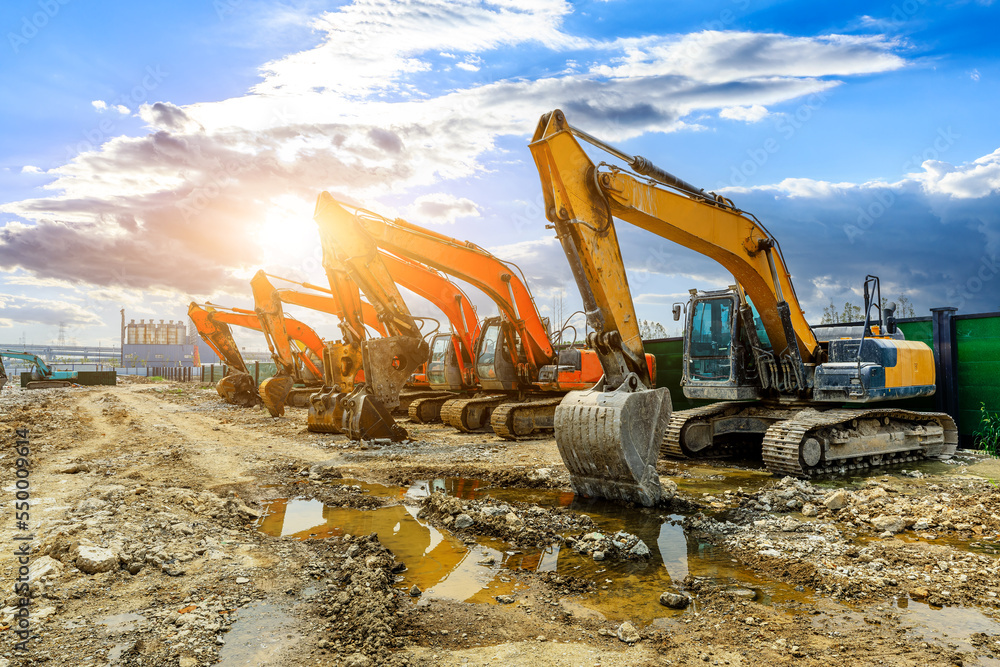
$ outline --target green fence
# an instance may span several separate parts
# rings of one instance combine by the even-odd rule
[[[971,446],[973,437],[980,424],[980,406],[984,403],[989,411],[1000,412],[1000,313],[954,315],[952,338],[956,353],[955,373],[957,377],[958,407],[956,416],[963,446]],[[668,338],[644,341],[645,350],[656,357],[656,379],[658,387],[667,387],[670,391],[674,410],[681,410],[702,405],[707,402],[687,399],[680,388],[682,361],[682,338]],[[924,342],[933,348],[933,323],[930,317],[904,319],[898,324],[906,339]],[[938,410],[935,396],[886,403],[914,410],[933,411]]]
[[[980,405],[985,404],[990,411],[1000,411],[1000,315],[983,317],[956,316],[954,338],[957,351],[957,363],[960,434],[971,437],[979,426],[981,418]]]
[[[250,374],[256,376],[258,384],[266,379],[276,375],[276,364],[272,362],[249,362],[247,365]],[[201,366],[202,377],[202,381],[208,383],[215,383],[222,379],[226,373],[227,367],[222,364],[206,364]]]

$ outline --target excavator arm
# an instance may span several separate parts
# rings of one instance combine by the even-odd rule
[[[804,365],[818,362],[821,348],[807,322],[797,298],[778,243],[755,217],[736,208],[730,200],[700,189],[656,167],[641,157],[627,155],[569,124],[560,110],[542,116],[530,146],[542,183],[547,216],[555,226],[589,311],[596,307],[595,319],[611,330],[627,325],[626,319],[635,317],[613,221],[615,217],[716,260],[730,272],[756,307],[772,348],[780,356],[788,359],[796,380],[789,384],[805,390]],[[595,165],[580,145],[579,138],[626,161],[641,177],[605,164]],[[620,329],[626,349],[632,350],[628,331]]]
[[[391,220],[360,209],[356,214],[350,213],[327,192],[320,194],[317,210],[336,211],[345,228],[348,220],[361,229],[371,242],[394,255],[418,262],[470,283],[487,294],[496,304],[507,321],[511,323],[523,345],[526,360],[519,364],[519,376],[529,385],[537,375],[538,368],[551,362],[555,355],[545,327],[529,290],[516,271],[483,249],[471,243],[457,240],[399,219]]]
[[[366,378],[376,399],[388,410],[399,405],[399,393],[408,378],[428,357],[428,346],[416,321],[411,314],[374,243],[363,232],[359,233],[354,221],[354,216],[323,193],[318,198],[314,218],[318,226],[323,250],[324,266],[343,267],[372,304],[390,335],[384,338],[365,341],[362,348]]]

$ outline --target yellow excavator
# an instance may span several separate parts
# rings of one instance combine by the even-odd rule
[[[927,344],[904,340],[895,326],[892,306],[883,309],[877,277],[865,278],[865,326],[819,339],[806,321],[777,241],[753,215],[739,209],[731,200],[696,187],[639,157],[626,153],[569,124],[561,110],[542,115],[529,147],[540,176],[548,220],[563,248],[580,291],[606,376],[592,392],[571,393],[557,411],[555,431],[559,448],[579,492],[652,504],[659,488],[647,473],[660,454],[694,457],[716,453],[737,442],[760,441],[764,463],[774,473],[801,477],[954,453],[957,446],[957,428],[949,415],[890,408],[840,407],[847,404],[932,395],[935,389],[933,355]],[[721,401],[671,415],[668,395],[655,400],[636,400],[653,392],[643,384],[639,365],[642,349],[615,226],[616,218],[712,258],[732,273],[736,283],[731,289],[707,292],[693,291],[686,309],[682,388],[686,397]],[[628,165],[594,164],[579,141],[608,153]],[[629,394],[620,407],[606,397],[624,392]],[[631,401],[645,407],[629,412]]]

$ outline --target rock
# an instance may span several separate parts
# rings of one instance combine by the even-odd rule
[[[626,643],[632,644],[640,640],[641,636],[635,627],[629,621],[624,622],[618,627],[616,635],[619,640]]]
[[[848,504],[848,496],[846,492],[841,490],[830,494],[824,498],[823,503],[829,510],[839,510]]]
[[[82,472],[90,472],[90,466],[85,463],[75,463],[65,467],[57,470],[56,472],[62,474],[76,474]]]
[[[754,590],[745,588],[734,588],[726,590],[727,594],[735,598],[751,600],[756,598],[756,593]]]
[[[236,584],[246,584],[250,582],[250,579],[246,577],[237,577],[235,581]]]
[[[871,520],[871,525],[878,530],[884,532],[889,532],[893,534],[901,532],[905,527],[905,521],[900,516],[881,515]]]
[[[117,554],[111,550],[93,546],[85,546],[81,545],[78,549],[75,563],[77,568],[83,572],[89,574],[93,574],[107,572],[117,568],[119,563],[119,559]]]
[[[647,545],[640,539],[629,551],[628,553],[635,556],[643,558],[648,558],[650,555],[650,551]]]
[[[933,522],[927,518],[920,518],[913,524],[913,529],[917,531],[922,531],[927,530],[933,526]]]
[[[471,526],[475,523],[472,517],[465,513],[461,513],[455,518],[454,527],[459,530],[462,530]]]
[[[545,481],[549,480],[551,477],[551,469],[547,468],[541,468],[531,471],[527,475],[527,479],[532,482]]]
[[[49,556],[44,556],[32,562],[29,569],[30,577],[31,581],[37,581],[50,576],[59,576],[62,572],[64,566],[61,562]]]
[[[344,667],[369,667],[374,664],[371,658],[361,653],[355,653],[346,657],[343,663]]]
[[[512,604],[515,600],[514,595],[499,595],[494,598],[501,604]]]
[[[181,657],[179,660],[179,667],[194,667],[198,664],[198,660],[192,657]]]
[[[685,595],[668,591],[661,594],[659,598],[660,604],[672,609],[683,609],[687,607],[690,602],[690,598]]]
[[[929,593],[928,589],[921,587],[917,587],[919,588],[914,588],[909,591],[911,598],[919,599],[928,598]]]
[[[812,503],[807,503],[803,505],[801,512],[804,516],[809,517],[813,517],[818,515],[818,508]]]
[[[775,549],[765,549],[758,552],[759,555],[764,557],[777,558],[781,557],[782,553]]]
[[[779,528],[784,532],[796,532],[802,525],[801,523],[791,517],[787,517],[782,518],[779,524]]]
[[[668,500],[677,495],[677,484],[671,480],[661,480],[661,499]]]
[[[598,550],[593,552],[593,559],[596,561],[603,561],[605,558],[605,552],[603,551]]]
[[[143,566],[143,562],[133,562],[129,564],[127,569],[130,574],[134,575],[138,574],[141,570]]]
[[[422,592],[418,587],[418,586],[414,584],[411,588],[409,592],[410,596],[415,597],[419,597],[422,593]]]

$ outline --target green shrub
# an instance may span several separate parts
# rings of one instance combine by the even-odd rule
[[[988,411],[984,403],[981,403],[981,423],[975,434],[977,447],[980,451],[993,457],[1000,457],[1000,413]]]

